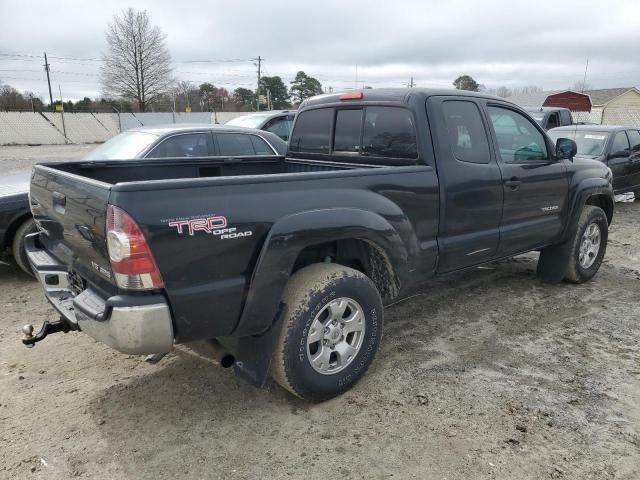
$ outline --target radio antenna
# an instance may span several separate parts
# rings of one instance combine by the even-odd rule
[[[589,60],[587,57],[585,69],[582,86],[582,90],[581,93],[585,93],[584,92],[586,88],[586,79],[588,67],[589,61]]]

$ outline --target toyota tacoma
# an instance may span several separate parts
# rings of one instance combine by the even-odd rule
[[[37,334],[27,325],[22,342],[30,347],[52,332],[79,330],[125,354],[164,354],[177,344],[207,339],[239,376],[258,386],[270,375],[289,392],[313,402],[331,398],[351,388],[363,375],[374,358],[383,333],[384,305],[395,300],[427,277],[446,274],[531,251],[539,251],[538,274],[543,281],[581,283],[593,278],[603,261],[613,209],[611,170],[600,162],[575,158],[576,142],[560,137],[554,145],[543,129],[520,108],[503,99],[470,92],[421,89],[370,89],[314,97],[302,103],[292,129],[287,155],[255,158],[172,158],[118,161],[100,160],[35,165],[30,190],[31,210],[40,231],[26,238],[26,252],[32,268],[62,319],[45,323]]]

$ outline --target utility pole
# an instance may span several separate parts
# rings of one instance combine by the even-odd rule
[[[65,139],[65,143],[68,143],[68,140],[66,130],[66,126],[64,116],[64,105],[62,97],[61,88],[60,83],[59,85],[60,101],[62,109],[61,112],[62,122],[63,128],[63,132]]]
[[[257,92],[257,111],[260,111],[260,90],[261,70],[261,60],[262,62],[261,56],[258,56],[258,61],[257,68],[258,66],[257,74],[257,78],[258,80],[256,94]]]
[[[44,65],[47,77],[48,87],[49,92],[50,96],[50,108],[53,109],[52,89],[51,89],[49,64],[48,64],[46,51],[44,54],[45,63]]]
[[[413,77],[411,77],[409,86],[410,88],[414,88],[414,81]]]

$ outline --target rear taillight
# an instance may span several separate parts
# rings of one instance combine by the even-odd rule
[[[109,205],[107,211],[106,233],[108,251],[113,273],[117,284],[120,288],[134,290],[142,290],[162,288],[163,284],[161,276],[145,238],[142,232],[134,220],[124,211],[117,207]]]
[[[354,100],[359,100],[363,99],[363,94],[360,90],[355,92],[350,92],[344,93],[339,96],[339,100],[343,101]]]

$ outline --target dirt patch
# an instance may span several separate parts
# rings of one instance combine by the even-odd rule
[[[0,266],[0,437],[0,478],[126,478],[130,479],[217,478],[231,479],[258,478],[544,479],[640,479],[640,309],[640,203],[618,204],[605,263],[593,281],[583,285],[545,285],[535,279],[535,253],[425,285],[414,297],[387,309],[385,338],[371,370],[355,388],[339,398],[318,405],[304,404],[272,382],[258,390],[186,349],[178,349],[156,365],[145,364],[139,357],[121,355],[79,333],[57,334],[29,351],[19,343],[21,325],[54,317],[37,284],[12,267]]]

